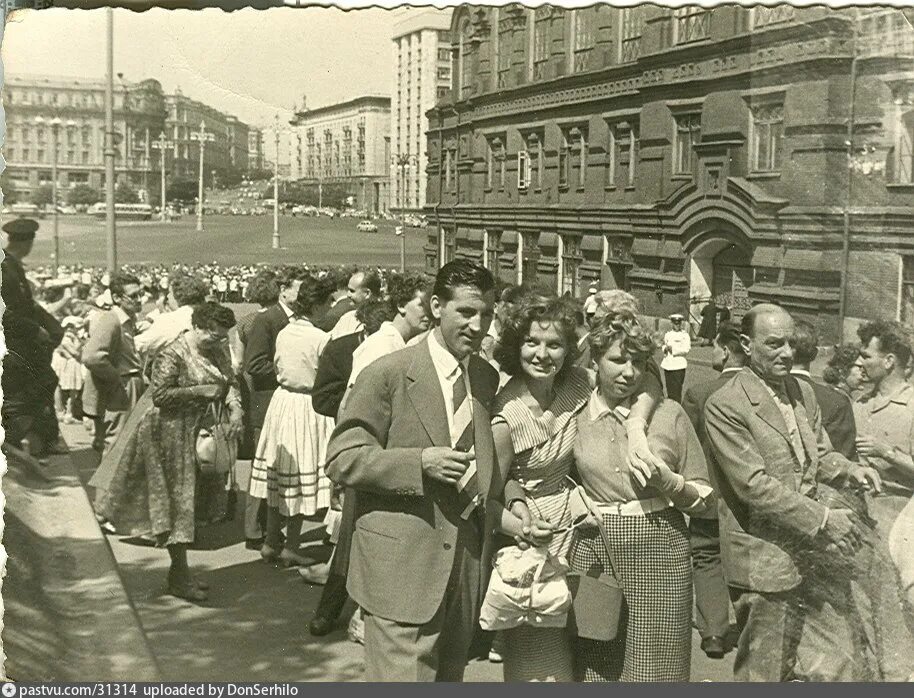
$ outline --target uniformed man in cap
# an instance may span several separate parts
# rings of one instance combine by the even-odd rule
[[[53,399],[58,379],[51,367],[52,353],[64,334],[58,322],[34,301],[31,288],[21,262],[31,252],[38,225],[36,220],[25,218],[18,218],[3,225],[2,230],[7,234],[8,242],[2,262],[2,296],[5,306],[2,321],[6,339],[7,353],[3,360],[2,384],[4,396],[2,408],[2,418],[6,442],[16,447],[22,447],[27,439],[30,452],[38,456],[44,455],[56,447],[59,434]]]

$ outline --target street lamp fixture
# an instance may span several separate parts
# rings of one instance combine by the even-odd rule
[[[59,223],[58,156],[58,140],[60,126],[65,124],[69,129],[77,125],[73,120],[64,121],[58,116],[48,119],[38,116],[33,120],[36,125],[49,124],[51,129],[52,191],[52,220],[53,242],[53,276],[58,277],[60,259],[59,236]]]
[[[161,196],[160,200],[161,210],[161,219],[164,223],[167,219],[166,208],[166,151],[175,145],[167,139],[164,131],[160,133],[159,138],[151,143],[152,148],[160,150],[161,160]]]
[[[205,121],[201,121],[199,131],[190,133],[190,140],[200,142],[199,165],[198,197],[197,216],[197,223],[196,228],[197,232],[203,232],[203,226],[204,191],[203,186],[204,161],[205,143],[214,141],[215,137],[213,133],[206,130]]]

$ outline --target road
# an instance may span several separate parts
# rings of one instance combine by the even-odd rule
[[[280,570],[261,561],[259,553],[244,548],[240,514],[234,521],[201,530],[195,548],[189,552],[190,565],[211,584],[210,601],[202,607],[163,594],[169,559],[165,551],[115,536],[108,537],[128,593],[137,609],[154,654],[162,668],[163,680],[278,681],[360,681],[362,665],[362,648],[346,640],[345,623],[325,638],[312,638],[306,629],[322,588],[303,583],[295,571]],[[83,482],[89,480],[98,460],[89,448],[90,437],[81,425],[62,427]],[[708,660],[698,647],[698,636],[694,633],[692,680],[732,681],[732,653],[722,660]],[[482,659],[472,661],[467,672],[467,681],[502,681],[502,668]],[[321,544],[321,525],[311,522],[304,552],[324,559],[329,552]],[[687,374],[687,383],[714,376],[710,369],[695,363]]]
[[[175,222],[117,222],[118,262],[130,264],[217,262],[221,264],[283,263],[338,264],[369,264],[398,269],[400,261],[400,240],[394,234],[395,222],[378,221],[378,233],[363,233],[356,230],[358,219],[340,219],[280,216],[281,250],[271,249],[272,216],[206,216],[204,233],[196,232],[194,216],[186,216]],[[106,259],[106,231],[104,222],[85,215],[59,217],[61,265],[78,263],[104,266]],[[32,255],[28,258],[31,266],[47,264],[53,251],[51,219],[42,220]],[[407,265],[411,268],[424,268],[424,247],[427,237],[426,230],[407,227]]]

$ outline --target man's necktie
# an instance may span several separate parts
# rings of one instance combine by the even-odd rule
[[[453,405],[454,415],[451,441],[454,449],[466,452],[471,450],[474,446],[474,436],[472,412],[466,385],[464,364],[459,364],[458,373],[454,386],[453,395]],[[480,496],[475,459],[470,461],[466,471],[457,484],[458,495],[461,506],[461,518],[468,519],[478,504]]]

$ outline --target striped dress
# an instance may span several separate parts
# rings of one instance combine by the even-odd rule
[[[573,366],[556,388],[555,396],[551,405],[542,415],[535,415],[524,400],[527,390],[522,377],[512,378],[497,396],[492,410],[493,424],[504,423],[510,428],[514,457],[509,477],[524,486],[531,513],[561,527],[570,525],[568,476],[573,462],[573,450],[576,434],[575,414],[586,402],[591,392],[588,371]],[[525,625],[504,632],[504,679],[509,682],[530,681],[573,681],[573,665],[570,639],[565,628],[537,628]],[[554,537],[549,547],[551,553],[562,558],[567,556],[572,537],[572,531]]]

